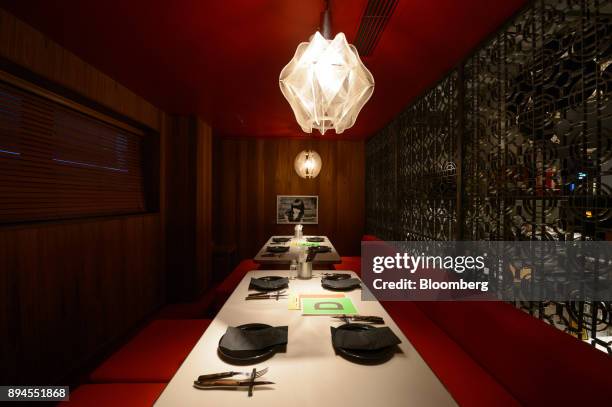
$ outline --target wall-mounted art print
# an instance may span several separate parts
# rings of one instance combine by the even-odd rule
[[[318,224],[318,196],[279,195],[277,195],[277,224]]]

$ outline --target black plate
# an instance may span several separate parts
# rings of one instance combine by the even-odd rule
[[[272,242],[277,243],[283,243],[287,242],[291,240],[291,238],[283,237],[273,237],[272,240]]]
[[[309,242],[323,242],[324,240],[324,238],[320,237],[309,237],[305,239]]]
[[[266,249],[267,252],[274,253],[283,253],[288,251],[290,247],[286,246],[267,246]]]
[[[272,346],[264,349],[252,351],[231,351],[225,348],[222,348],[219,344],[218,349],[218,353],[221,358],[228,363],[239,365],[247,365],[256,364],[273,356],[279,348],[278,346]],[[257,323],[252,323],[238,326],[236,327],[243,330],[258,330],[272,327],[270,325]],[[219,343],[220,345],[223,336],[219,339]]]
[[[326,284],[325,283],[325,279],[322,279],[321,282],[322,287],[326,289],[332,291],[347,292],[361,287],[361,283],[355,283],[354,285],[343,288],[338,288],[330,286]]]
[[[289,287],[288,286],[288,282],[287,284],[274,288],[266,289],[249,285],[249,289],[251,290],[262,291],[275,291]],[[256,278],[263,281],[277,281],[282,279],[285,277],[277,276],[263,276],[263,277]]]
[[[333,274],[325,275],[322,278],[322,280],[330,280],[334,281],[348,279],[352,276],[350,274],[338,273],[331,273]]]
[[[366,364],[377,364],[386,362],[392,357],[398,347],[394,345],[376,350],[363,350],[340,348],[334,347],[335,351],[342,356],[347,359],[354,362]],[[375,329],[377,328],[366,324],[350,323],[339,326],[337,329],[361,331]]]
[[[265,276],[261,277],[256,278],[263,281],[277,281],[282,279],[285,277],[277,276]]]
[[[308,248],[309,252],[318,253],[324,253],[331,252],[331,248],[328,246],[312,246]]]

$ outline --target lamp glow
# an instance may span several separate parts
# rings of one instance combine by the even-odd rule
[[[374,80],[372,75],[362,62],[355,47],[347,43],[344,33],[338,33],[333,40],[327,40],[317,31],[310,41],[299,44],[292,60],[281,71],[279,81],[281,91],[291,106],[297,121],[304,132],[311,133],[313,129],[318,129],[322,135],[332,127],[338,134],[353,126],[359,113],[374,92]]]
[[[310,150],[304,150],[297,155],[294,162],[294,167],[296,172],[300,177],[309,179],[317,177],[321,169],[322,165],[322,161],[320,155],[316,151]]]

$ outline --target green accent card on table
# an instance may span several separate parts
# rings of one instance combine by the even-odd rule
[[[354,315],[358,313],[350,298],[302,298],[302,305],[303,315],[337,315],[339,314]]]

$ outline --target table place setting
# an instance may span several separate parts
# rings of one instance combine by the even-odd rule
[[[258,292],[248,294],[245,298],[245,300],[255,300],[274,299],[278,301],[282,298],[287,298],[287,293],[285,289],[288,288],[289,282],[289,277],[273,276],[264,276],[259,278],[251,278],[249,285],[249,290],[254,290]]]
[[[367,364],[379,364],[387,361],[400,349],[396,346],[402,342],[389,327],[375,327],[371,324],[351,323],[347,323],[337,327],[330,327],[331,333],[332,345],[337,354],[352,362]]]
[[[305,261],[309,262],[313,262],[317,254],[327,253],[331,252],[331,248],[327,246],[309,246],[307,250],[306,256],[306,260]]]
[[[331,251],[331,249],[329,246],[314,244],[310,245],[306,245],[307,249],[310,253],[318,254],[319,253],[326,253]]]
[[[265,257],[271,257],[282,258],[285,254],[289,252],[290,248],[289,246],[283,244],[287,243],[285,242],[273,242],[277,245],[269,245],[265,247],[265,252],[260,256]],[[280,245],[277,244],[282,244]]]
[[[348,274],[335,273],[328,275],[321,275],[321,286],[326,289],[334,291],[351,291],[357,288],[361,288],[361,281],[357,278],[353,278]]]
[[[290,237],[274,237],[270,240],[274,243],[286,243],[292,240],[291,239]]]
[[[257,278],[251,278],[249,285],[249,290],[254,290],[262,292],[277,291],[288,287],[289,283],[289,277],[273,276],[264,276]]]
[[[272,254],[280,254],[288,252],[290,248],[288,247],[290,246],[266,246],[266,252]]]
[[[218,348],[218,353],[222,360],[228,363],[238,365],[251,365],[267,359],[271,357],[276,353],[285,351],[288,339],[288,326],[280,326],[274,327],[270,325],[258,323],[250,323],[241,325],[235,327],[229,326],[219,341]]]
[[[247,387],[248,389],[248,397],[252,397],[253,393],[253,388],[256,386],[269,385],[275,384],[274,382],[259,380],[254,380],[261,377],[267,373],[268,369],[267,367],[259,371],[257,371],[254,367],[251,372],[242,372],[232,371],[200,375],[193,384],[195,388],[203,390],[236,388]],[[238,379],[232,378],[239,375],[242,376],[248,376],[248,378]]]

